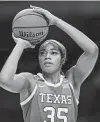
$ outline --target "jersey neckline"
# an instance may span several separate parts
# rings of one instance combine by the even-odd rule
[[[64,76],[62,75],[60,75],[60,82],[55,84],[51,83],[50,83],[47,81],[45,79],[42,74],[43,73],[37,73],[38,76],[44,81],[46,85],[54,87],[59,87],[61,85],[64,78]]]

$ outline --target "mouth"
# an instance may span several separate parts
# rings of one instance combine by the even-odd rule
[[[44,62],[44,65],[49,66],[54,64],[51,62]]]

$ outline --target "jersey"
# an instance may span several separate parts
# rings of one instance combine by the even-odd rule
[[[27,122],[76,122],[77,110],[77,104],[76,99],[74,93],[74,91],[71,85],[66,78],[62,78],[58,84],[54,85],[50,84],[43,78],[41,74],[38,74],[39,78],[37,78],[36,85],[33,95],[31,94],[30,100],[22,106],[24,121]]]

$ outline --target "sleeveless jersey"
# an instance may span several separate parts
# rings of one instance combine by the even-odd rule
[[[57,86],[52,86],[48,84],[45,81],[41,75],[38,76],[41,78],[37,78],[37,84],[34,91],[33,96],[31,93],[31,96],[25,105],[22,105],[23,114],[24,120],[26,122],[76,122],[77,112],[77,104],[76,99],[74,93],[74,91],[71,85],[66,78],[63,78],[61,84]]]

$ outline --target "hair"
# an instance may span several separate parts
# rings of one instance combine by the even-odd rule
[[[41,45],[39,49],[39,53],[40,51],[44,46],[48,44],[52,44],[58,47],[59,52],[60,50],[62,61],[62,65],[64,65],[67,59],[67,52],[65,47],[59,42],[55,40],[51,39],[47,40],[43,43]]]

